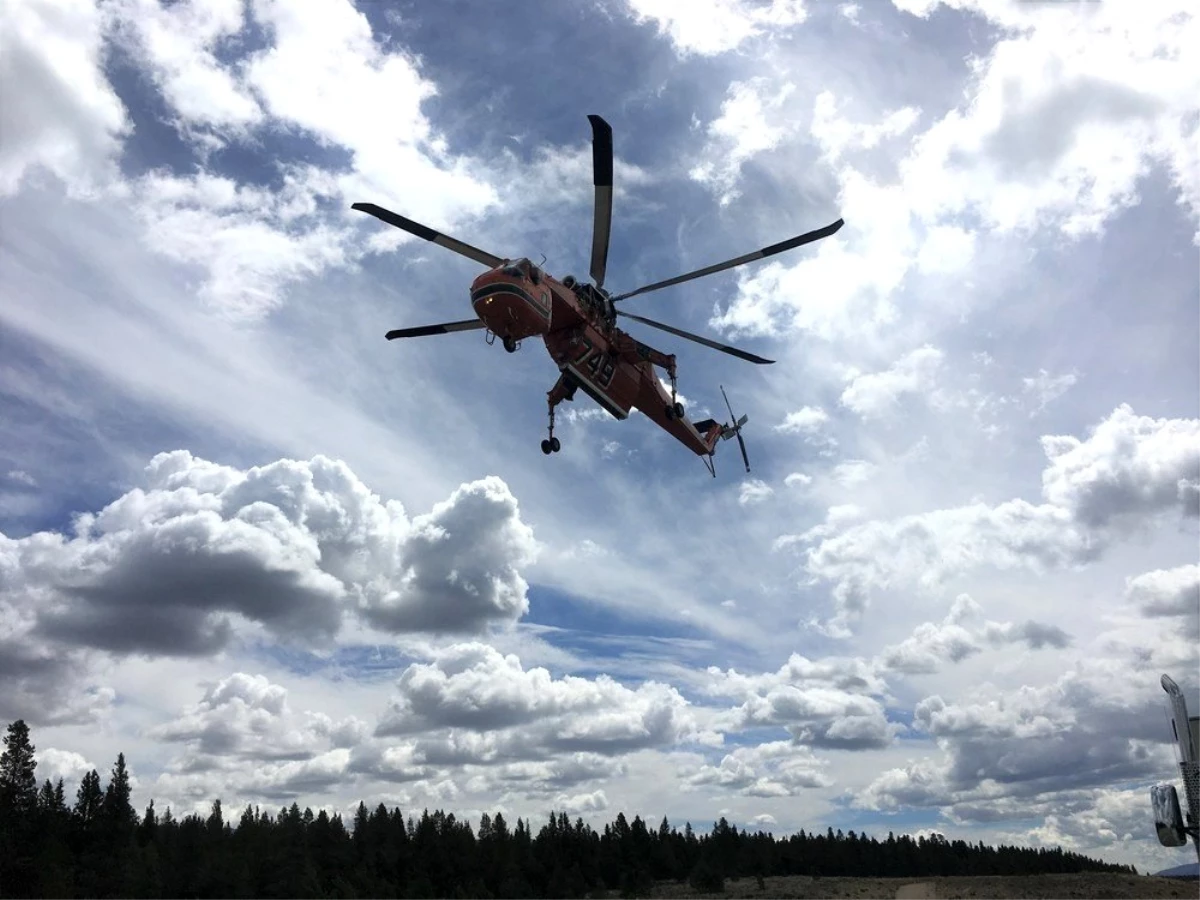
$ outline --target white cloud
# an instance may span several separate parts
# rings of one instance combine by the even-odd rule
[[[864,460],[849,460],[838,464],[833,470],[832,477],[844,487],[851,488],[864,484],[872,478],[878,470],[878,466]]]
[[[630,13],[638,23],[654,22],[660,34],[667,35],[679,54],[715,55],[734,50],[746,41],[762,34],[765,28],[782,29],[803,23],[807,17],[804,0],[772,0],[767,4],[753,0],[706,0],[685,4],[674,3],[669,0],[626,0]]]
[[[1183,202],[1200,214],[1200,143],[1194,97],[1200,94],[1200,69],[1188,62],[1200,21],[1191,12],[1165,5],[1144,16],[1110,6],[1081,11],[1057,9],[1051,4],[979,4],[968,4],[1004,26],[1005,33],[986,55],[975,58],[962,101],[921,132],[911,132],[911,112],[881,111],[873,123],[858,124],[840,116],[835,94],[796,92],[794,103],[774,112],[772,122],[802,121],[812,101],[816,137],[836,168],[839,207],[848,225],[809,254],[741,273],[737,297],[710,322],[711,327],[764,336],[799,330],[827,340],[863,340],[896,323],[893,296],[915,269],[922,275],[948,276],[969,271],[984,238],[1011,235],[1020,240],[1039,230],[1072,238],[1099,232],[1113,215],[1136,202],[1140,183],[1156,163],[1169,167]],[[838,156],[844,148],[911,133],[913,138],[892,177],[870,176]],[[973,305],[969,284],[948,295],[943,289],[922,302],[929,307]],[[722,197],[737,190],[736,176],[746,159],[713,189]]]
[[[361,254],[350,246],[351,230],[326,224],[317,217],[318,205],[337,195],[337,188],[329,175],[310,168],[288,173],[283,190],[271,191],[236,184],[232,179],[201,173],[187,178],[154,172],[137,182],[138,211],[156,251],[179,262],[202,267],[207,273],[198,295],[222,314],[234,320],[259,319],[283,303],[289,284],[319,275],[328,268],[344,265]]]
[[[831,786],[832,781],[823,771],[823,763],[806,747],[787,741],[775,741],[748,747],[740,747],[723,756],[717,765],[703,765],[691,773],[683,772],[683,783],[692,789],[713,787],[722,792],[732,792],[754,797],[790,797],[809,789]]]
[[[674,688],[650,681],[630,690],[605,675],[592,680],[569,676],[555,680],[545,668],[524,669],[516,655],[504,655],[485,643],[456,644],[439,652],[432,663],[413,663],[399,678],[396,694],[375,731],[382,737],[449,729],[484,734],[483,750],[495,755],[531,759],[549,758],[556,753],[620,754],[645,747],[671,745],[697,730],[685,700]]]
[[[804,487],[812,483],[812,477],[804,473],[791,473],[784,478],[785,485],[789,487]]]
[[[1127,581],[1126,595],[1145,615],[1153,617],[1186,616],[1200,616],[1200,566],[1192,564],[1178,567],[1168,570],[1157,570],[1140,575]]]
[[[739,491],[738,503],[743,506],[752,505],[760,503],[772,496],[775,491],[769,485],[758,479],[750,479],[741,483]]]
[[[944,663],[958,663],[982,652],[986,643],[999,648],[1021,642],[1034,650],[1050,647],[1061,649],[1070,644],[1070,636],[1057,627],[1030,620],[1019,624],[992,621],[978,622],[981,607],[968,595],[962,594],[955,599],[946,617],[941,623],[926,622],[917,626],[911,635],[899,644],[885,647],[876,660],[883,669],[910,674],[928,674],[938,672]]]
[[[284,640],[327,641],[338,631],[345,612],[357,612],[379,627],[396,631],[470,632],[518,618],[527,610],[526,584],[519,570],[532,560],[537,548],[508,488],[495,476],[462,486],[428,514],[408,520],[400,504],[375,497],[344,464],[321,457],[305,462],[285,460],[244,471],[198,459],[185,451],[158,454],[147,467],[144,482],[96,513],[78,516],[72,536],[46,531],[13,540],[0,534],[0,581],[6,586],[0,606],[3,644],[30,640],[104,649],[118,653],[205,655],[229,644],[239,623],[256,623]],[[46,671],[49,678],[71,659],[69,654]]]
[[[1050,374],[1044,369],[1040,369],[1036,376],[1023,378],[1022,383],[1024,392],[1037,402],[1032,414],[1037,414],[1046,408],[1050,403],[1064,395],[1067,391],[1078,382],[1078,374],[1070,372],[1055,376]]]
[[[130,33],[135,52],[140,51],[165,99],[181,118],[183,127],[210,126],[240,130],[256,124],[264,118],[261,108],[234,70],[223,65],[215,55],[217,44],[243,31],[246,4],[240,0],[188,0],[162,7],[157,0],[120,0],[109,10]]]
[[[775,430],[783,433],[802,434],[810,434],[817,431],[830,420],[828,414],[820,407],[806,406],[798,410],[787,414],[783,422],[775,427]]]
[[[856,375],[841,394],[840,403],[866,419],[882,416],[894,410],[900,398],[908,394],[929,392],[933,389],[944,358],[943,352],[929,345],[925,345],[907,354],[887,369],[880,372]]]
[[[1083,564],[1097,558],[1121,530],[1138,527],[1171,508],[1195,516],[1194,493],[1186,489],[1200,466],[1200,420],[1140,418],[1124,405],[1100,423],[1086,440],[1065,436],[1045,436],[1041,443],[1049,461],[1042,475],[1043,504],[1037,505],[1016,498],[993,506],[981,503],[914,514],[888,521],[870,521],[833,533],[828,528],[811,532],[808,539],[820,537],[820,543],[807,550],[806,569],[812,576],[834,582],[835,627],[842,629],[865,608],[870,590],[911,584],[930,589],[978,565],[1002,569],[1027,568],[1036,571]]]
[[[772,117],[766,113],[780,108],[794,89],[794,85],[786,84],[776,90],[771,90],[765,78],[731,85],[721,108],[721,115],[708,125],[709,144],[704,155],[706,159],[691,170],[690,178],[715,189],[722,207],[741,195],[736,186],[744,163],[757,154],[775,147],[791,130],[785,126],[769,124]]]
[[[837,100],[831,91],[823,91],[816,97],[811,128],[811,135],[821,147],[824,155],[830,162],[834,162],[848,152],[876,148],[882,141],[903,135],[914,126],[920,114],[919,110],[913,107],[906,107],[887,114],[877,125],[862,125],[850,122],[837,114]]]
[[[0,151],[0,196],[15,194],[25,180],[45,170],[63,182],[72,195],[87,196],[101,192],[116,176],[115,164],[131,126],[125,109],[103,73],[103,43],[108,25],[106,13],[87,0],[31,0],[7,6],[0,28],[0,132],[5,136]]]

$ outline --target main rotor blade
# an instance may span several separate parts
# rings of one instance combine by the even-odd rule
[[[480,329],[485,327],[484,321],[477,319],[392,330],[385,334],[386,340],[393,340],[398,338],[417,337]]]
[[[611,227],[613,179],[613,150],[611,126],[599,115],[587,115],[593,131],[593,157],[594,211],[593,234],[590,273],[597,287],[602,287],[605,279]]]
[[[769,246],[745,255],[666,280],[641,287],[635,290],[612,298],[614,302],[719,272],[774,255],[830,236],[838,231],[844,225],[844,220],[840,219],[830,225]]]
[[[372,203],[360,203],[353,203],[351,209],[365,212],[385,222],[423,239],[431,242],[492,268],[500,266],[505,260],[500,257],[495,256]]]
[[[617,315],[624,316],[639,322],[734,356],[756,364],[773,364],[773,360],[766,359],[731,346],[720,343],[668,325],[620,310],[616,310]]]

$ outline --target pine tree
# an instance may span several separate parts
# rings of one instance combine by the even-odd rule
[[[38,788],[35,775],[36,761],[28,727],[23,720],[18,720],[9,725],[4,741],[4,750],[0,757],[0,806],[20,816],[30,815],[36,807]]]

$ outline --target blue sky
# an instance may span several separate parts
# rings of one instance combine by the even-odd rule
[[[0,352],[0,669],[15,678],[0,715],[32,722],[43,774],[73,778],[126,752],[142,799],[183,808],[259,801],[304,782],[308,803],[344,811],[360,800],[541,816],[551,806],[601,820],[617,814],[804,828],[934,829],[970,840],[1044,842],[1158,869],[1177,858],[1154,841],[1146,786],[1175,772],[1157,676],[1168,670],[1196,700],[1200,462],[1196,147],[1200,74],[1183,53],[1200,25],[1185,4],[1134,12],[1119,4],[606,0],[592,4],[178,2],[22,3],[0,34]],[[592,204],[589,112],[614,126],[616,196],[607,285],[616,292],[716,262],[845,217],[836,237],[747,267],[628,301],[628,309],[779,360],[762,368],[641,328],[637,337],[679,357],[680,389],[694,418],[722,412],[719,385],[749,418],[750,476],[723,444],[714,481],[685,449],[638,415],[616,423],[581,396],[559,417],[560,454],[539,453],[554,365],[533,341],[511,356],[470,332],[389,345],[387,329],[466,318],[475,264],[348,209],[373,201],[501,256],[542,256],[556,276],[587,272]]]

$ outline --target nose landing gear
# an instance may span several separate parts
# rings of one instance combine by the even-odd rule
[[[514,353],[518,349],[519,343],[510,337],[506,336],[502,340],[502,345],[507,353]]]

